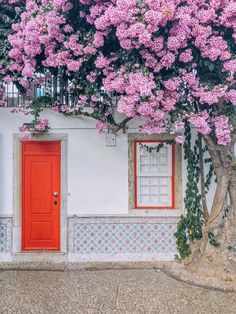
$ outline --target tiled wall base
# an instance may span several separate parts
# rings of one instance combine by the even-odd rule
[[[11,250],[12,240],[12,219],[10,218],[2,218],[1,216],[0,221],[0,253],[1,255],[6,254],[10,254]]]
[[[176,229],[178,218],[173,218],[145,217],[141,218],[131,217],[92,217],[88,218],[76,217],[70,217],[68,220],[68,255],[64,254],[63,259],[72,262],[98,262],[121,261],[165,261],[174,260],[175,254],[177,253],[176,248],[175,239],[173,235]],[[13,260],[16,258],[12,253],[12,219],[0,217],[0,261]],[[33,259],[26,253],[18,253],[17,260]],[[34,260],[40,259],[40,254],[34,253]],[[44,262],[50,257],[46,252],[43,256]],[[14,240],[20,244],[20,237]],[[53,256],[57,259],[59,256]]]
[[[149,218],[120,217],[100,218],[80,218],[69,218],[69,260],[92,261],[124,261],[169,260],[173,260],[176,253],[175,239],[173,233],[175,232],[178,220],[177,218],[159,218],[155,217]]]

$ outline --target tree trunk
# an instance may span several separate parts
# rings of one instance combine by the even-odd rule
[[[190,268],[201,275],[208,276],[213,276],[219,279],[230,280],[236,280],[236,171],[231,167],[235,159],[234,152],[234,143],[224,148],[214,143],[211,137],[206,137],[205,141],[212,159],[217,181],[217,186],[210,214],[208,219],[204,227],[202,239],[198,241],[191,246],[191,256],[186,259],[185,263]]]

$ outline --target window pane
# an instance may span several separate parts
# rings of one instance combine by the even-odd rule
[[[168,203],[168,195],[160,195],[160,203],[164,204],[163,203],[165,204]]]
[[[149,196],[147,195],[140,195],[140,203],[147,204],[149,203]]]
[[[168,194],[168,186],[160,186],[160,194]]]
[[[140,164],[144,165],[148,165],[148,157],[146,156],[141,156],[140,159]]]
[[[159,179],[161,187],[162,186],[167,186],[168,184],[168,177],[160,177]]]
[[[140,172],[146,173],[144,172],[149,172],[149,166],[147,165],[140,165]]]
[[[142,186],[141,184],[140,189],[140,193],[143,194],[147,194],[148,196],[149,192],[149,186]]]
[[[138,206],[152,207],[165,206],[171,206],[172,202],[171,195],[171,178],[164,177],[142,177],[142,176],[137,178],[137,196]],[[169,184],[162,184],[163,182]]]
[[[150,194],[152,195],[156,195],[159,193],[158,189],[159,191],[158,186],[151,186],[150,189]]]

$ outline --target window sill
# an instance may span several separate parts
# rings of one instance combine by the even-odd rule
[[[128,211],[128,216],[137,217],[180,217],[183,213],[183,211],[182,210],[174,209],[132,209]]]

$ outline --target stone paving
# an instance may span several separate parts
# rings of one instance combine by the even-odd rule
[[[88,271],[77,270],[69,271],[0,271],[0,314],[7,314],[29,313],[40,314],[68,314],[72,313],[81,314],[93,314],[97,313],[106,314],[154,314],[158,313],[167,314],[178,313],[183,314],[187,313],[220,314],[236,314],[236,293],[227,293],[205,289],[183,283],[171,278],[162,272],[154,269],[140,269],[130,270],[110,270]]]

